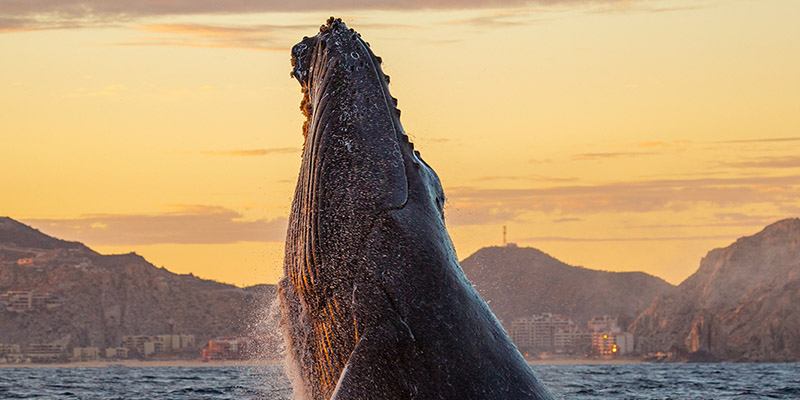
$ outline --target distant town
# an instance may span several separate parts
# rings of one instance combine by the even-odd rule
[[[509,336],[526,358],[547,358],[554,355],[570,355],[587,357],[612,358],[632,355],[634,351],[634,337],[633,333],[623,331],[619,326],[617,317],[606,315],[594,316],[588,323],[586,328],[579,327],[571,318],[560,315],[548,313],[528,317],[518,318],[512,321]]]
[[[799,360],[796,297],[800,283],[797,277],[800,218],[777,221],[753,236],[741,238],[728,247],[709,251],[695,274],[677,286],[641,272],[611,272],[570,266],[535,248],[518,247],[512,243],[480,249],[460,262],[462,269],[500,321],[522,354],[529,360],[635,360],[673,362],[795,362]],[[129,360],[163,361],[276,360],[282,340],[275,330],[277,287],[268,284],[240,287],[176,273],[154,266],[136,253],[101,255],[79,243],[59,240],[11,219],[0,217],[0,363],[54,363]],[[714,302],[706,301],[711,292]]]
[[[210,361],[231,360],[251,360],[263,355],[267,346],[264,340],[255,335],[216,338],[209,341],[199,354],[190,349],[196,349],[196,335],[180,333],[166,333],[154,335],[124,335],[118,346],[105,348],[93,347],[69,347],[59,343],[32,343],[25,346],[14,343],[0,343],[0,363],[13,364],[27,363],[84,362],[88,361],[137,359],[142,360],[177,359]],[[607,359],[634,355],[634,334],[622,330],[615,316],[601,315],[591,318],[586,327],[581,327],[568,317],[551,313],[513,319],[508,333],[515,344],[526,358],[546,358],[556,356],[565,356]],[[42,291],[8,291],[0,296],[0,309],[19,313],[57,308],[65,301],[58,296]]]
[[[14,343],[0,343],[0,364],[55,363],[137,359],[142,360],[163,360],[168,359],[213,361],[224,360],[249,360],[258,358],[265,353],[268,346],[265,339],[254,336],[221,337],[210,340],[199,355],[191,350],[196,348],[195,334],[170,333],[153,335],[124,335],[118,346],[105,348],[93,347],[70,347],[61,343],[32,343],[25,345]],[[56,309],[64,303],[65,299],[45,291],[8,291],[0,295],[0,310],[22,313]]]

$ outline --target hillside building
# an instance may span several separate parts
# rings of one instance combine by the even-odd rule
[[[36,310],[57,308],[63,303],[63,299],[48,292],[32,291],[8,291],[0,296],[0,303],[4,303],[7,311],[21,312],[32,311]]]

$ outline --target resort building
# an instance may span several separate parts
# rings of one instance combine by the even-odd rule
[[[49,343],[51,344],[42,343],[38,344],[29,344],[27,347],[26,354],[33,362],[45,362],[58,360],[66,357],[66,350],[65,345]]]
[[[128,358],[128,349],[124,347],[116,347],[112,348],[105,348],[105,358],[110,359],[124,359]]]
[[[127,348],[129,351],[134,352],[143,357],[147,357],[157,353],[164,353],[195,346],[195,335],[181,334],[166,334],[162,335],[145,335],[123,336],[122,347]]]
[[[538,353],[545,352],[570,353],[579,351],[583,348],[588,348],[591,340],[591,334],[585,330],[579,329],[571,319],[560,315],[549,313],[528,317],[517,318],[512,322],[510,335],[512,340],[521,351]]]
[[[256,347],[256,343],[251,338],[243,337],[235,337],[231,338],[220,338],[210,340],[207,349],[202,350],[202,361],[227,360],[241,360],[250,358]]]
[[[633,352],[634,346],[634,334],[627,332],[594,332],[592,335],[592,352],[597,355],[604,357],[610,357],[627,355]]]
[[[595,332],[621,332],[621,329],[618,325],[618,321],[617,317],[608,315],[601,315],[599,316],[594,316],[588,323],[588,330]]]
[[[4,344],[0,343],[0,357],[9,354],[19,354],[21,353],[21,349],[19,344]]]
[[[0,303],[4,303],[6,310],[17,312],[22,312],[45,309],[52,309],[58,307],[63,303],[63,299],[48,292],[30,291],[8,291],[0,296]]]
[[[98,359],[100,353],[99,348],[93,347],[74,347],[73,350],[73,361],[94,361]]]

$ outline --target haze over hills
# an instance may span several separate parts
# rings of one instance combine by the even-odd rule
[[[640,272],[611,272],[587,269],[568,265],[535,248],[522,248],[513,245],[505,247],[489,247],[481,249],[461,262],[463,270],[496,315],[507,329],[514,318],[549,312],[563,314],[584,325],[593,315],[608,314],[619,316],[622,326],[630,322],[653,301],[654,297],[670,290],[674,287],[662,279]]]
[[[656,299],[649,308],[640,315],[630,327],[640,338],[637,345],[640,351],[673,351],[691,358],[751,361],[800,361],[800,218],[780,220],[752,236],[741,238],[726,248],[712,250],[703,259],[698,270],[672,291]]]
[[[58,343],[70,347],[118,347],[123,335],[145,335],[179,333],[196,335],[196,349],[187,349],[199,355],[199,348],[212,337],[244,334],[251,331],[275,291],[272,285],[243,288],[186,275],[178,275],[153,265],[134,253],[119,255],[102,255],[77,242],[68,242],[53,238],[9,218],[0,218],[0,294],[10,291],[33,291],[50,294],[60,299],[60,305],[48,309],[42,308],[25,312],[16,312],[0,309],[0,343]]]

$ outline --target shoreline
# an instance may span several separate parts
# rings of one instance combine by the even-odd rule
[[[90,368],[97,368],[120,367],[130,368],[153,367],[251,367],[274,366],[283,364],[281,360],[224,360],[204,362],[200,360],[102,360],[95,361],[70,362],[66,363],[22,363],[18,364],[10,363],[0,364],[0,368]]]
[[[610,359],[573,358],[555,358],[553,359],[528,359],[524,360],[529,364],[534,365],[564,365],[571,364],[580,365],[603,364],[645,364],[650,362],[642,359],[634,358]]]
[[[57,363],[0,364],[0,369],[5,368],[102,368],[117,367],[134,368],[157,367],[250,367],[277,366],[283,365],[281,360],[225,360],[204,362],[200,360],[107,360]],[[613,359],[609,360],[597,359],[586,359],[582,358],[574,359],[566,358],[562,359],[543,359],[525,360],[530,365],[563,365],[574,364],[578,365],[597,364],[641,364],[650,362],[639,359]]]

